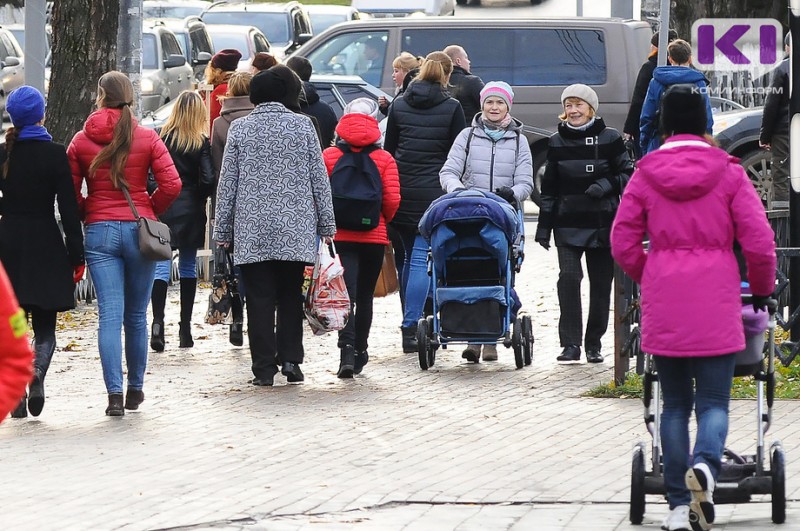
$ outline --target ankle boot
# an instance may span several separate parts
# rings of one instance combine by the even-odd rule
[[[123,395],[120,393],[113,393],[115,394],[108,393],[108,406],[104,413],[108,416],[124,416],[125,412],[123,404]]]
[[[194,344],[191,334],[191,321],[196,291],[197,278],[180,278],[180,300],[181,304],[180,317],[180,330],[179,334],[180,342],[179,346],[182,348],[188,348],[193,346]]]
[[[41,339],[34,339],[34,346],[35,357],[34,362],[34,377],[29,387],[28,402],[28,409],[33,416],[38,416],[41,412],[44,406],[45,398],[44,379],[49,368],[54,352],[56,346],[55,337]]]
[[[165,347],[164,328],[164,312],[168,285],[166,281],[156,279],[153,283],[151,294],[151,303],[153,316],[153,320],[151,330],[150,346],[156,352],[163,352]]]
[[[410,327],[401,327],[402,339],[402,348],[404,353],[416,353],[418,349],[418,345],[416,337],[417,328],[415,325]]]
[[[337,378],[343,379],[352,378],[354,373],[355,357],[355,348],[351,345],[346,345],[340,349],[340,365],[337,374]]]
[[[356,375],[361,374],[365,365],[369,362],[369,355],[366,349],[362,351],[356,351],[353,374]]]
[[[15,409],[11,413],[11,418],[26,418],[28,413],[27,410],[27,394],[25,394],[20,401]]]

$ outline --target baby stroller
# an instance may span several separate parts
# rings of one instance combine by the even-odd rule
[[[752,376],[757,382],[756,412],[757,428],[757,443],[754,454],[740,455],[726,448],[723,455],[722,466],[713,495],[714,504],[747,503],[753,494],[771,494],[772,519],[773,523],[783,523],[785,519],[786,502],[785,485],[785,453],[779,440],[771,443],[769,455],[765,455],[765,435],[771,424],[775,387],[774,361],[775,357],[774,345],[776,301],[771,300],[768,309],[769,318],[764,312],[754,312],[748,290],[743,286],[743,317],[747,345],[744,350],[736,354],[735,376]],[[645,494],[666,494],[662,466],[660,438],[659,382],[652,356],[645,354],[644,393],[644,421],[652,437],[651,458],[651,470],[647,471],[645,463],[645,444],[642,440],[635,445],[633,452],[630,503],[630,523],[637,525],[642,523],[645,510]],[[764,331],[766,327],[768,334],[766,349],[764,343]],[[769,469],[764,465],[769,458]]]
[[[506,348],[513,347],[517,369],[531,364],[534,339],[530,315],[516,316],[519,303],[513,290],[515,272],[519,270],[523,259],[524,243],[522,210],[514,208],[503,199],[492,193],[475,190],[465,190],[444,195],[432,203],[419,223],[420,232],[429,244],[429,272],[432,278],[432,315],[419,320],[417,332],[420,368],[425,370],[434,365],[436,351],[439,347],[446,348],[450,343],[495,344],[501,341]]]

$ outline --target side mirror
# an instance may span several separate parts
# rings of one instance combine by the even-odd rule
[[[194,64],[207,64],[212,59],[212,55],[208,52],[199,52],[197,55],[196,59],[194,60]]]
[[[297,36],[297,40],[300,45],[304,44],[309,41],[312,37],[313,35],[309,33],[302,33]]]
[[[171,68],[178,67],[182,66],[186,64],[186,60],[184,56],[180,54],[171,54],[167,59],[163,61],[164,67],[167,68]]]
[[[21,64],[20,59],[14,56],[8,56],[2,63],[2,68],[9,67],[18,66]]]

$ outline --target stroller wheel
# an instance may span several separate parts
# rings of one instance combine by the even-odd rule
[[[642,523],[645,511],[645,467],[644,444],[640,441],[635,447],[633,452],[632,461],[631,489],[630,494],[630,511],[629,518],[631,523],[638,526]]]
[[[516,368],[519,369],[523,368],[524,364],[523,353],[523,328],[522,319],[518,317],[513,324],[512,337],[512,345],[514,353]]]
[[[782,446],[778,443],[773,443],[772,448],[771,463],[772,490],[771,495],[772,521],[777,524],[781,524],[785,522],[786,512],[785,478],[785,454]]]
[[[428,329],[429,327],[427,319],[420,319],[418,323],[417,332],[418,354],[420,369],[426,370],[433,364],[429,362],[430,339]]]
[[[532,350],[535,339],[533,335],[531,317],[527,315],[522,316],[523,330],[522,329],[523,336],[523,356],[525,365],[531,365],[532,361]]]

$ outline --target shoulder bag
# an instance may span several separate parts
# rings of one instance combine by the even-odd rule
[[[158,261],[168,260],[172,258],[171,235],[169,227],[164,223],[139,216],[138,212],[133,202],[126,186],[121,186],[122,191],[125,196],[138,224],[138,231],[139,249],[143,256],[149,260]]]

